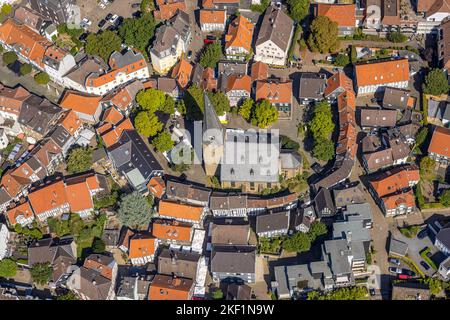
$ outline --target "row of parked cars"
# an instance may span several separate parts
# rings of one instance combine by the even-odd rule
[[[399,279],[410,279],[416,275],[413,271],[406,269],[403,268],[403,269],[399,267],[401,263],[399,259],[393,258],[389,258],[389,262],[392,264],[397,265],[394,267],[389,267],[389,272],[390,272],[397,275]]]

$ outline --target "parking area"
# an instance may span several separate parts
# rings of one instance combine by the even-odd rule
[[[132,5],[141,1],[130,1],[116,0],[109,4],[104,8],[100,7],[99,4],[101,2],[86,0],[76,1],[81,11],[81,19],[85,18],[89,19],[91,23],[86,31],[94,33],[98,32],[100,29],[104,30],[114,25],[108,21],[100,28],[98,27],[98,23],[102,20],[109,14],[118,16],[124,18],[131,18],[134,12],[139,11],[139,7],[133,9]]]

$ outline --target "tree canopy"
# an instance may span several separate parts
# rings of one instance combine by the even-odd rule
[[[148,225],[150,221],[152,216],[151,209],[148,202],[138,191],[133,192],[133,193],[122,196],[117,213],[118,219],[125,225],[134,228],[141,226]]]
[[[175,111],[175,102],[173,98],[168,95],[166,95],[166,97],[165,101],[161,107],[160,106],[160,111],[167,114],[173,114]]]
[[[151,13],[145,13],[139,18],[129,18],[125,19],[122,25],[119,29],[119,34],[125,44],[129,46],[133,47],[142,53],[146,57],[148,57],[147,50],[150,45],[150,40],[153,38],[156,25],[155,19]]]
[[[147,111],[140,111],[137,115],[134,121],[135,129],[142,135],[148,137],[152,137],[154,136],[163,129],[163,123],[161,123],[156,115]]]
[[[6,258],[7,259],[0,260],[0,278],[2,277],[7,278],[11,278],[15,276],[17,271],[17,263],[14,261],[10,259]]]
[[[265,128],[276,122],[278,119],[278,111],[276,107],[271,104],[269,100],[265,99],[258,102],[255,107],[252,117],[252,124],[257,126],[261,128]]]
[[[68,292],[62,295],[57,296],[57,300],[79,300],[78,296],[72,291],[68,291]]]
[[[326,225],[323,223],[317,220],[311,224],[310,229],[308,233],[308,235],[310,238],[311,242],[312,242],[318,237],[327,234],[328,231]]]
[[[166,97],[165,93],[160,90],[154,89],[155,88],[151,88],[143,91],[141,91],[137,94],[136,99],[137,102],[144,111],[148,111],[152,113],[156,112],[156,111],[161,109],[166,101]]]
[[[18,58],[17,54],[11,51],[9,51],[4,53],[2,58],[4,63],[7,65],[11,64],[18,60]]]
[[[115,33],[111,31],[107,30],[100,34],[96,34],[90,33],[86,39],[85,52],[90,55],[100,56],[107,63],[111,54],[115,51],[120,51],[122,42],[121,38]]]
[[[159,152],[165,152],[170,150],[174,147],[174,143],[171,138],[171,135],[166,131],[164,131],[160,133],[153,139],[152,143]]]
[[[313,52],[327,53],[334,52],[339,48],[338,29],[338,24],[325,16],[320,15],[315,18],[311,24],[310,28],[311,32],[308,40],[308,44],[310,48]]]
[[[90,170],[92,165],[92,149],[90,148],[78,147],[71,150],[66,161],[67,165],[67,171],[71,174],[83,172]]]
[[[420,162],[420,176],[426,180],[430,180],[429,179],[434,176],[435,162],[433,159],[427,156],[426,156],[422,158]]]
[[[360,287],[342,288],[336,289],[332,291],[325,293],[320,293],[316,291],[309,292],[307,299],[310,300],[363,300],[367,299],[367,289],[364,285]]]
[[[101,239],[99,238],[95,238],[92,245],[92,249],[94,253],[101,253],[105,252],[106,248],[105,242]]]
[[[397,43],[401,43],[405,42],[408,38],[405,35],[398,31],[394,32],[390,32],[387,36],[387,39],[391,42]]]
[[[51,280],[53,272],[53,269],[50,263],[36,263],[30,268],[30,272],[33,282],[40,285],[44,285],[48,283]]]
[[[219,91],[218,91],[214,93],[208,93],[208,96],[218,116],[221,116],[230,111],[230,104],[228,98],[223,92]]]
[[[48,84],[50,80],[50,78],[48,74],[44,72],[39,72],[41,73],[36,74],[34,78],[34,79],[37,84],[44,85]]]
[[[325,101],[323,101],[314,106],[312,119],[309,123],[309,129],[311,133],[315,140],[320,139],[318,138],[328,139],[334,129],[335,125],[333,122],[332,117],[331,107],[329,103]]]
[[[252,99],[248,98],[246,99],[245,99],[241,106],[239,108],[239,112],[238,112],[246,121],[250,121],[252,113],[254,106],[254,102]]]
[[[440,197],[439,202],[446,207],[450,207],[450,189],[448,189],[444,191]]]
[[[287,0],[288,8],[291,18],[298,22],[302,21],[308,14],[309,12],[310,5],[310,1],[308,0]]]
[[[444,70],[438,69],[432,69],[426,76],[424,81],[423,88],[424,93],[434,95],[440,95],[448,92],[449,90],[449,86],[447,78],[445,73]]]
[[[22,76],[23,74],[23,76],[28,74],[31,73],[32,69],[32,66],[30,64],[26,63],[25,63],[20,66],[20,70],[19,71]]]
[[[208,44],[206,46],[202,52],[199,62],[202,67],[207,68],[207,67],[214,68],[216,67],[218,63],[222,56],[222,48],[220,44],[221,43],[215,42],[214,43]]]
[[[283,249],[289,252],[298,252],[298,253],[307,251],[309,250],[311,246],[311,242],[310,238],[306,233],[298,232],[292,236],[285,240],[282,245]]]
[[[349,56],[348,55],[344,53],[339,53],[335,59],[334,64],[337,66],[339,66],[343,67],[349,64],[350,62]]]
[[[313,147],[313,155],[318,159],[324,161],[328,161],[332,159],[333,159],[335,151],[334,146],[334,144],[332,140],[323,138],[324,137],[320,137],[316,139],[315,139]]]

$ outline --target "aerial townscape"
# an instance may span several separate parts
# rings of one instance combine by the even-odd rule
[[[449,300],[450,285],[450,0],[98,0],[0,0],[0,300]]]

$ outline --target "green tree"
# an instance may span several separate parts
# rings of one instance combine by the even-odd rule
[[[309,128],[312,135],[315,139],[321,138],[325,139],[329,139],[329,137],[333,131],[335,126],[333,122],[332,117],[331,107],[329,103],[325,101],[323,101],[318,104],[314,106],[312,119],[309,123]]]
[[[122,42],[121,38],[115,33],[107,30],[100,34],[96,34],[90,33],[86,40],[85,52],[90,55],[100,56],[105,62],[108,62],[111,55],[114,51],[120,51]]]
[[[223,299],[224,295],[221,289],[220,288],[216,288],[212,293],[212,298],[215,300],[219,300]]]
[[[427,156],[426,156],[422,158],[420,162],[420,174],[423,179],[427,180],[431,180],[434,176],[435,163],[434,160]]]
[[[315,140],[313,148],[313,155],[318,159],[324,161],[329,161],[333,159],[335,151],[334,148],[334,144],[332,140],[327,139],[320,137],[316,139]]]
[[[426,284],[429,286],[430,292],[433,295],[437,295],[443,290],[442,281],[436,278],[426,277],[428,278],[422,279],[421,278],[421,282]]]
[[[153,37],[156,26],[156,23],[152,14],[149,12],[143,14],[139,19],[131,18],[125,19],[122,25],[119,29],[119,34],[125,44],[129,46],[133,47],[140,51],[147,59],[148,56],[147,49],[150,45],[150,41]]]
[[[248,98],[246,99],[245,99],[241,106],[239,108],[239,115],[241,115],[246,121],[250,121],[252,113],[254,106],[254,102],[252,99]]]
[[[397,31],[398,32],[391,32],[387,35],[387,39],[391,42],[398,43],[402,43],[406,41],[407,39],[407,37],[403,34],[401,32]]]
[[[148,225],[150,221],[152,216],[151,212],[151,208],[148,203],[148,202],[139,192],[135,191],[133,193],[122,196],[117,213],[118,219],[125,225],[134,228],[141,226]]]
[[[176,102],[176,110],[182,115],[186,115],[186,106],[184,100],[181,100]]]
[[[9,51],[4,53],[2,58],[4,63],[7,65],[9,65],[13,63],[18,60],[18,58],[17,54],[11,51]]]
[[[140,91],[136,97],[136,99],[137,103],[141,106],[142,110],[148,111],[151,113],[153,113],[162,108],[167,99],[165,93],[159,90],[152,88],[149,89],[144,91]]]
[[[5,16],[10,14],[12,12],[13,6],[11,4],[5,3],[4,3],[1,8],[0,12],[1,16]]]
[[[428,128],[426,127],[422,127],[416,135],[415,140],[416,140],[415,143],[417,147],[421,147],[422,145],[425,141],[428,135]]]
[[[66,161],[67,165],[67,171],[71,174],[83,172],[90,170],[92,165],[92,148],[77,147],[71,150]]]
[[[44,85],[48,84],[50,80],[50,78],[48,74],[44,72],[40,72],[34,76],[34,79],[37,84]]]
[[[257,126],[261,128],[265,128],[270,125],[274,123],[278,120],[278,111],[276,107],[271,104],[269,100],[265,99],[258,102],[255,107],[252,117],[252,124]]]
[[[349,64],[350,62],[350,60],[347,54],[341,53],[340,55],[339,53],[335,59],[334,63],[336,66],[340,66],[343,67]]]
[[[12,260],[7,258],[7,259],[0,260],[0,279],[1,277],[6,278],[11,278],[15,276],[17,271],[17,264],[16,262]]]
[[[153,11],[151,10],[154,10],[154,4],[152,0],[142,0],[140,7],[140,11],[145,13],[149,13]]]
[[[214,42],[215,43],[208,44],[204,49],[201,55],[200,60],[199,62],[202,67],[206,68],[208,67],[215,68],[217,65],[222,56],[222,49],[220,43]]]
[[[152,137],[162,130],[164,124],[160,122],[155,114],[145,111],[143,111],[138,113],[135,119],[135,123],[134,124],[137,131],[142,135],[148,137]]]
[[[308,235],[310,238],[311,242],[312,242],[318,237],[327,234],[328,231],[326,226],[325,224],[321,222],[316,220],[311,224],[310,229],[308,233]]]
[[[433,69],[426,75],[423,87],[424,94],[439,95],[449,92],[449,86],[447,78],[445,73],[444,70],[438,69]]]
[[[440,197],[439,201],[440,201],[441,205],[442,204],[446,207],[450,207],[450,190],[445,190]]]
[[[251,4],[250,9],[254,12],[264,13],[265,9],[266,10],[270,3],[270,0],[261,0],[260,3],[261,4]]]
[[[79,300],[78,296],[72,291],[68,291],[68,292],[62,295],[57,296],[57,300]]]
[[[174,147],[174,143],[171,138],[171,135],[166,131],[164,131],[160,133],[153,139],[152,143],[158,151],[162,153],[170,150]]]
[[[161,106],[160,111],[167,114],[174,114],[175,110],[175,102],[173,98],[168,95],[166,95],[166,98],[164,104]]]
[[[93,252],[98,254],[101,253],[105,252],[106,248],[105,242],[101,239],[99,238],[95,238],[93,242],[92,247]]]
[[[30,272],[33,282],[40,285],[44,285],[48,283],[51,280],[53,272],[53,269],[50,263],[36,263],[30,268]]]
[[[32,69],[32,66],[29,64],[25,63],[20,66],[20,70],[19,70],[21,75],[24,76],[30,73],[31,73]]]
[[[203,90],[196,85],[191,85],[184,96],[184,102],[186,109],[186,115],[187,119],[192,120],[202,120],[203,118],[204,103]]]
[[[307,251],[309,250],[311,246],[311,242],[309,236],[306,234],[301,232],[297,232],[292,236],[285,240],[282,245],[283,249],[284,249],[289,252],[298,252],[298,253]]]
[[[298,22],[302,21],[308,14],[309,12],[310,5],[310,1],[308,0],[287,0],[288,7],[291,18]]]
[[[350,60],[352,64],[353,62],[353,64],[357,62],[357,53],[356,48],[353,44],[350,48]]]
[[[213,106],[218,116],[221,116],[230,111],[230,104],[228,98],[223,92],[219,91],[215,93],[208,93],[208,95]]]
[[[324,293],[320,293],[316,291],[309,292],[307,299],[310,300],[367,300],[367,291],[366,287],[351,287],[349,288],[342,288],[336,289],[332,291]]]
[[[327,17],[320,15],[315,18],[311,24],[310,28],[311,32],[308,40],[308,44],[312,52],[319,52],[323,54],[331,52],[335,52],[339,47],[338,30],[338,24]]]

